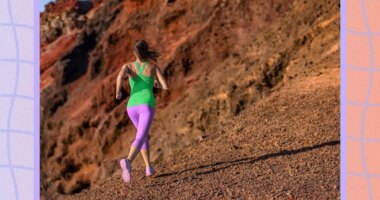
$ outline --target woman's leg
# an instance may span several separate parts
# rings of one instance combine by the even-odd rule
[[[128,160],[133,161],[142,148],[144,143],[146,143],[145,144],[144,148],[149,149],[149,146],[147,140],[148,140],[149,130],[150,127],[155,113],[155,109],[150,107],[147,105],[140,105],[142,106],[138,106],[138,112],[139,116],[136,137],[131,146],[130,152],[129,153]],[[148,164],[150,164],[149,161]]]
[[[131,177],[132,166],[131,165],[131,161],[127,159],[122,159],[120,160],[120,164],[122,171],[122,178],[124,181],[125,182],[129,182]],[[137,129],[138,123],[139,115],[137,107],[128,107],[127,110],[127,112],[132,122],[135,126]]]
[[[149,142],[149,137],[146,137],[141,148],[141,152],[144,162],[146,166],[146,168],[151,167],[150,160]],[[136,115],[137,117],[133,116],[131,117],[130,115],[131,120],[137,130],[138,127],[138,115]]]
[[[150,151],[149,147],[145,149],[142,148],[141,151],[142,156],[144,160],[144,162],[147,168],[150,167],[151,167],[150,160]]]
[[[138,106],[134,106],[132,107],[128,107],[127,110],[128,115],[134,126],[135,126],[136,130],[138,130],[139,115],[139,111]],[[132,152],[136,151],[135,147],[131,146],[130,149],[128,158],[128,160],[131,154],[131,152]]]
[[[138,111],[136,107],[129,107],[128,109],[127,107],[127,112],[129,117],[136,129],[138,128],[138,122],[139,116]]]

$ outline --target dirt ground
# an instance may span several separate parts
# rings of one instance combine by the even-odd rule
[[[175,153],[170,159],[153,163],[158,173],[152,178],[145,177],[143,167],[133,169],[132,181],[128,184],[122,182],[120,169],[116,172],[104,183],[94,188],[66,198],[71,199],[339,199],[339,173],[340,169],[339,162],[340,147],[339,122],[339,68],[333,68],[313,75],[293,83],[244,111],[226,123],[221,125],[217,132],[209,137]]]

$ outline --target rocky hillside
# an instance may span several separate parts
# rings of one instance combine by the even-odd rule
[[[159,62],[169,82],[170,92],[155,91],[158,106],[150,138],[153,160],[157,163],[173,159],[173,155],[185,148],[196,155],[197,144],[207,141],[215,143],[212,148],[223,154],[218,158],[226,160],[235,158],[232,150],[221,148],[237,135],[227,124],[233,125],[240,116],[245,116],[261,102],[273,102],[267,108],[259,109],[255,118],[246,117],[250,126],[244,134],[248,138],[274,137],[279,134],[295,134],[291,138],[303,141],[293,147],[301,148],[313,143],[313,137],[303,137],[303,132],[290,128],[293,132],[280,131],[296,122],[287,117],[276,116],[284,120],[273,123],[269,114],[259,114],[270,108],[279,109],[277,99],[288,105],[303,101],[303,97],[294,97],[300,89],[314,88],[309,95],[321,92],[321,100],[315,99],[305,104],[313,107],[308,112],[316,109],[321,101],[332,105],[325,110],[332,119],[339,111],[339,105],[334,98],[338,98],[339,74],[332,71],[339,70],[339,1],[261,0],[248,1],[234,0],[188,1],[122,0],[96,1],[87,13],[78,12],[78,6],[63,6],[67,1],[59,1],[46,12],[41,14],[41,77],[41,196],[48,199],[67,194],[77,193],[89,187],[94,188],[100,184],[106,184],[118,169],[117,159],[126,156],[135,131],[125,112],[126,99],[114,101],[115,78],[122,64],[133,59],[132,46],[135,39],[145,39],[163,55]],[[333,120],[329,126],[327,137],[338,139],[339,120]],[[299,120],[305,120],[301,124],[312,124],[314,118],[307,118],[300,110],[290,111]],[[317,78],[326,73],[331,75],[335,89],[325,89],[332,83],[321,81]],[[272,142],[282,145],[280,141],[268,139],[265,153],[276,152]],[[325,162],[339,163],[339,151],[334,147],[331,151],[331,159]],[[266,123],[269,127],[265,136],[256,131],[255,124],[261,124],[263,131]],[[248,157],[261,154],[250,147],[244,150]],[[186,166],[193,162],[184,155],[179,158]],[[314,156],[315,160],[324,159],[321,151]],[[322,130],[316,127],[308,129],[319,134]],[[332,185],[339,178],[337,173],[332,179]],[[126,80],[124,87],[127,93],[129,87]],[[136,166],[141,165],[141,160],[137,159]],[[281,92],[294,89],[293,93]],[[175,165],[168,168],[175,170]]]
[[[154,163],[158,174],[151,178],[144,177],[144,167],[134,167],[131,184],[125,184],[121,179],[121,173],[119,169],[103,183],[74,195],[61,195],[59,199],[83,200],[88,199],[219,199],[340,199],[340,189],[339,176],[340,172],[339,159],[340,152],[339,117],[339,67],[335,65],[321,71],[311,73],[303,78],[298,78],[288,82],[287,86],[277,90],[267,97],[250,106],[223,124],[205,139],[198,141],[179,151],[167,159]]]

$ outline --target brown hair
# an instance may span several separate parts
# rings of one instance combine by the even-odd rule
[[[136,40],[135,45],[135,51],[139,57],[141,59],[146,60],[150,59],[156,62],[157,62],[157,60],[160,56],[158,52],[156,50],[150,49],[148,43],[144,40]]]

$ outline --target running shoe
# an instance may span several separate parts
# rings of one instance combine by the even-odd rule
[[[152,168],[154,167],[149,166],[151,167],[147,167],[146,170],[146,176],[153,176],[155,173],[154,169]]]
[[[127,183],[130,182],[131,178],[132,167],[130,161],[126,159],[122,159],[120,160],[120,164],[122,171],[122,177],[123,181]]]

